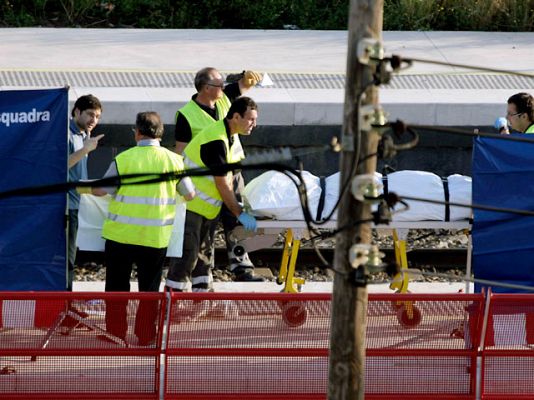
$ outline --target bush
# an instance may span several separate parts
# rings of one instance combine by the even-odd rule
[[[256,1],[234,0],[230,1],[216,0],[54,0],[0,0],[0,26],[18,27],[29,26],[168,28],[182,29],[187,28],[203,29],[207,28],[264,29],[279,29],[346,30],[349,0],[270,0]],[[384,30],[467,30],[496,31],[534,31],[534,0],[384,0]]]

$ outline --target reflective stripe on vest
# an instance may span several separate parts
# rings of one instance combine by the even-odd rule
[[[196,196],[194,196],[216,207],[222,207],[223,201],[219,199],[212,197],[205,193],[201,190],[195,186]],[[193,169],[202,168],[202,167],[198,165],[185,155],[184,161],[184,165],[189,169]],[[211,175],[207,175],[202,177],[214,183],[214,177]]]
[[[120,195],[116,195],[115,198],[116,201],[128,204],[134,204],[153,205],[157,206],[168,205],[176,205],[176,198],[168,199],[157,198],[143,197],[137,197]]]
[[[174,217],[171,219],[162,219],[158,220],[154,219],[138,218],[118,215],[116,214],[108,213],[109,220],[116,222],[133,225],[150,226],[164,226],[173,225],[174,221]]]
[[[202,167],[197,164],[191,160],[191,159],[186,156],[184,158],[184,164],[187,169],[196,169],[205,168],[207,167]],[[214,182],[214,177],[211,175],[205,175],[204,177]]]
[[[196,190],[196,197],[216,207],[222,207],[223,202],[222,200],[218,200],[211,197],[199,190]]]

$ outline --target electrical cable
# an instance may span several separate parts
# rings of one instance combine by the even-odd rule
[[[461,129],[428,125],[411,124],[410,127],[417,129],[422,129],[444,133],[447,133],[465,136],[493,138],[494,139],[510,141],[526,143],[534,143],[534,138],[529,135],[519,134],[512,134],[506,135],[493,133],[475,132],[467,130]]]
[[[527,291],[531,291],[534,292],[534,286],[522,285],[483,279],[469,277],[450,274],[433,272],[417,270],[405,270],[401,269],[398,273],[402,276],[405,274],[411,275],[409,273],[426,276],[443,278],[450,282],[451,281],[462,281],[466,282],[477,283],[488,286],[497,287]]]
[[[432,204],[445,205],[460,207],[465,208],[469,208],[473,210],[491,211],[495,212],[512,214],[531,217],[534,216],[534,211],[502,207],[498,207],[478,204],[467,204],[448,201],[443,201],[417,197],[403,195],[398,197],[399,199],[423,202]]]
[[[393,56],[383,58],[371,57],[369,59],[376,62],[389,61],[393,66],[397,66],[396,70],[402,63],[412,64],[415,62],[437,65],[460,68],[479,71],[491,72],[501,74],[506,74],[530,78],[534,78],[534,74],[522,72],[506,70],[495,68],[465,64],[453,63],[446,61],[442,61],[409,57],[404,57],[397,55],[391,55]]]

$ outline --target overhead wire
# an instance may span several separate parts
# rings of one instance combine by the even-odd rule
[[[464,275],[457,275],[418,270],[409,269],[405,270],[401,269],[399,273],[402,277],[406,274],[410,275],[410,274],[442,278],[449,280],[469,282],[472,283],[476,283],[487,286],[495,287],[499,287],[517,290],[528,291],[534,292],[534,286],[515,284],[505,282],[483,279],[471,277]]]
[[[400,66],[403,63],[407,63],[410,65],[416,62],[428,64],[445,66],[479,71],[490,72],[501,74],[506,74],[534,79],[534,73],[522,72],[512,70],[508,70],[483,66],[478,66],[467,64],[454,63],[446,61],[442,61],[429,59],[410,57],[404,57],[397,55],[391,55],[393,56],[380,58],[374,57],[369,57],[370,60],[375,62],[390,61],[394,65]]]

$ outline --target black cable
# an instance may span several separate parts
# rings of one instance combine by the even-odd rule
[[[491,72],[502,74],[506,74],[524,77],[529,78],[534,78],[534,74],[522,72],[505,70],[501,69],[481,66],[477,66],[465,64],[452,63],[447,61],[442,61],[409,57],[404,57],[397,55],[393,55],[389,57],[385,57],[382,59],[374,57],[370,57],[370,60],[375,62],[388,61],[395,65],[399,65],[403,63],[413,64],[414,62],[418,62],[428,64],[447,66],[480,71]]]
[[[534,216],[534,211],[508,208],[502,207],[498,207],[476,204],[466,204],[448,201],[449,202],[444,201],[408,196],[402,195],[404,196],[398,196],[399,199],[423,202],[432,204],[445,205],[481,210],[486,211],[490,211],[504,213],[514,214],[524,216]]]
[[[473,278],[462,275],[464,276],[450,274],[431,272],[416,270],[418,271],[402,270],[402,269],[398,272],[402,275],[405,273],[413,273],[421,275],[426,276],[438,277],[447,279],[449,281],[462,281],[481,284],[494,287],[501,287],[505,288],[521,290],[530,291],[534,291],[534,286],[521,285],[477,278]]]
[[[417,129],[422,129],[439,132],[446,133],[454,134],[463,136],[478,137],[483,137],[517,142],[528,143],[534,143],[534,138],[529,135],[514,134],[510,135],[497,134],[493,133],[475,132],[469,130],[453,128],[433,126],[434,125],[425,125],[411,124],[410,127]]]
[[[232,164],[223,164],[209,168],[200,168],[190,169],[183,171],[174,171],[166,173],[147,173],[127,174],[88,181],[66,182],[8,190],[0,193],[0,199],[15,196],[23,196],[40,195],[64,192],[77,187],[104,187],[126,185],[135,185],[156,183],[173,180],[178,180],[187,176],[203,176],[229,172],[235,170],[273,170],[278,171],[286,175],[296,185],[299,195],[301,207],[307,227],[311,232],[316,231],[311,224],[320,225],[325,224],[329,220],[317,221],[314,220],[310,211],[308,202],[306,186],[300,171],[283,164],[273,163],[244,164],[238,163]],[[294,179],[297,178],[299,182]]]

